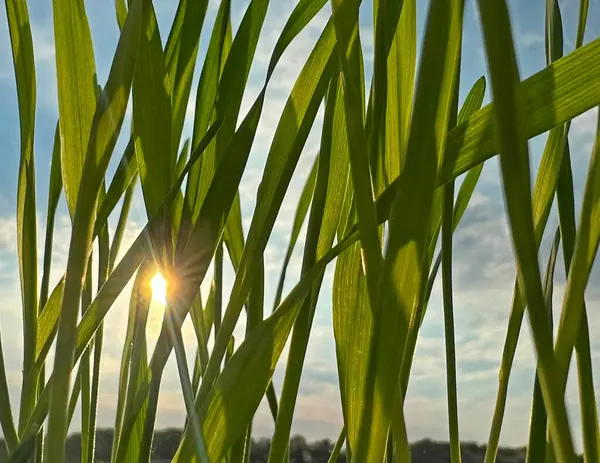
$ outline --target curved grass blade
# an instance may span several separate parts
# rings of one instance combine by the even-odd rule
[[[521,122],[524,118],[517,91],[519,79],[507,7],[504,1],[486,2],[479,1],[479,6],[496,110],[496,125],[505,198],[515,253],[520,285],[526,302],[539,364],[538,372],[556,454],[561,461],[573,461],[575,456],[563,396],[556,384],[556,358],[552,349],[552,336],[547,323],[547,315],[539,273],[532,204],[530,198],[530,185],[527,140],[523,133]]]

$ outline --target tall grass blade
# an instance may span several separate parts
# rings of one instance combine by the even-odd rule
[[[80,59],[71,58],[76,64],[65,62],[57,53],[58,80],[66,79],[59,87],[59,113],[60,117],[63,160],[63,177],[67,196],[77,192],[77,204],[73,214],[73,227],[57,341],[56,355],[53,373],[54,378],[48,426],[49,430],[45,452],[46,457],[58,462],[64,461],[64,445],[66,437],[66,409],[70,376],[76,342],[77,309],[93,231],[93,213],[96,207],[98,193],[124,118],[134,71],[140,35],[143,5],[140,0],[135,0],[132,5],[120,38],[107,83],[99,98],[98,103],[90,129],[89,142],[86,151],[81,151],[81,137],[76,133],[69,135],[71,121],[78,128],[82,127],[80,100],[71,91],[66,84],[72,76],[66,76],[73,71],[72,66],[85,64],[85,48]],[[62,23],[55,22],[57,42],[68,50],[75,45],[72,41],[66,46],[68,32],[62,28],[74,20],[73,28],[80,23],[87,27],[83,9],[62,0],[55,0],[55,17],[60,19]],[[75,156],[87,152],[80,179],[71,164],[66,170],[64,165],[70,160],[65,157],[69,150],[76,151]],[[87,182],[85,191],[77,191],[81,178]],[[85,40],[77,46],[85,47]]]
[[[529,438],[527,447],[526,462],[531,463],[539,461],[545,461],[546,455],[546,441],[547,415],[544,407],[543,398],[539,382],[538,372],[536,372],[534,384],[534,389],[529,430]],[[551,331],[553,328],[552,302],[553,290],[553,283],[555,267],[560,244],[560,228],[557,228],[550,253],[545,275],[544,286],[544,295],[548,312],[548,321]]]
[[[35,359],[35,344],[38,310],[37,265],[37,234],[34,155],[33,151],[35,122],[36,92],[36,79],[32,37],[26,0],[5,0],[16,81],[20,129],[20,159],[17,192],[17,244],[22,306],[24,346],[23,361],[23,380],[19,418],[19,430],[21,431],[34,406],[37,389],[37,378],[30,375]]]
[[[485,3],[480,1],[479,6],[494,99],[497,111],[495,118],[498,142],[500,146],[500,157],[505,199],[509,218],[518,272],[519,283],[527,305],[539,365],[538,372],[556,454],[561,461],[572,461],[575,457],[564,400],[556,383],[556,360],[552,348],[552,334],[549,329],[537,258],[533,211],[530,197],[529,159],[526,139],[523,135],[521,121],[525,119],[521,107],[518,103],[517,83],[519,78],[514,52],[507,6],[503,1]]]

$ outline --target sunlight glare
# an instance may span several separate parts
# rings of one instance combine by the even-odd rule
[[[152,291],[152,300],[166,306],[167,281],[159,271],[152,278],[150,284]]]

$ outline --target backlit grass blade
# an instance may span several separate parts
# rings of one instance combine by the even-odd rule
[[[35,361],[35,343],[38,311],[37,264],[37,234],[34,155],[33,150],[35,122],[36,90],[36,82],[33,46],[28,12],[25,0],[5,0],[15,74],[19,114],[20,138],[20,157],[17,193],[17,246],[22,308],[24,345],[23,360],[23,380],[19,418],[19,431],[23,427],[34,406],[38,379],[29,375]]]
[[[581,412],[584,456],[592,461],[598,458],[599,448],[598,414],[595,407],[589,407],[588,404],[596,403],[593,380],[593,372],[590,349],[590,336],[586,311],[584,302],[580,331],[576,342],[577,362],[579,377],[580,406]],[[565,270],[568,275],[574,249],[576,232],[573,182],[570,164],[570,157],[569,146],[567,142],[559,176],[559,180],[557,188],[557,200],[563,248],[563,259],[565,263]]]
[[[178,150],[184,123],[199,46],[199,41],[209,1],[205,0],[180,0],[173,26],[171,30],[166,48],[167,53],[166,58],[166,69],[170,79],[172,88],[172,122],[170,135],[172,155]]]
[[[131,363],[129,367],[129,375],[125,401],[124,418],[131,416],[135,396],[138,390],[147,380],[147,362],[146,327],[151,296],[150,280],[156,271],[154,263],[146,260],[140,267],[136,276],[130,299],[130,310],[132,322],[131,355]],[[112,454],[113,461],[132,463],[144,460],[144,454],[150,451],[143,446],[144,438],[144,415],[142,411],[137,417],[132,426],[122,426],[120,434],[113,437],[118,440],[116,456]],[[128,439],[122,439],[122,433],[128,433]]]
[[[319,257],[327,252],[332,247],[339,220],[339,216],[346,186],[345,178],[336,170],[345,163],[337,158],[347,153],[343,148],[344,144],[345,126],[336,124],[336,113],[343,111],[343,96],[338,76],[334,75],[331,80],[326,100],[324,119],[318,161],[317,176],[311,206],[301,270],[303,274],[311,268]],[[311,295],[305,299],[294,324],[282,390],[269,457],[269,461],[276,462],[284,459],[289,440],[295,406],[305,357],[313,322],[318,296],[322,282],[321,278],[315,282]]]
[[[407,386],[419,331],[426,312],[432,288],[439,269],[441,265],[441,250],[433,264],[433,254],[437,245],[439,230],[441,226],[441,216],[442,206],[440,192],[438,191],[434,199],[434,212],[431,219],[435,225],[435,230],[430,231],[429,244],[429,253],[432,258],[428,260],[430,268],[427,284],[425,288],[423,301],[419,306],[417,311],[412,317],[405,348],[400,381],[400,391],[402,395],[406,394]],[[462,182],[453,207],[453,231],[457,227],[469,203],[483,168],[483,163],[470,169]],[[481,107],[485,92],[485,80],[482,76],[474,85],[465,99],[458,115],[458,124],[466,120]],[[394,417],[398,414],[398,400],[396,400]],[[380,215],[379,220],[383,220],[386,215]],[[385,195],[381,195],[379,200],[383,199]]]
[[[444,330],[446,365],[446,383],[451,463],[461,463],[461,453],[459,431],[457,383],[454,325],[454,308],[452,274],[454,215],[454,181],[443,186],[441,238],[442,268],[442,291],[444,314]],[[460,79],[460,62],[461,50],[459,50],[459,61],[457,75],[454,86],[449,118],[449,129],[456,127],[458,116],[458,103]],[[433,250],[429,254],[433,256]]]
[[[135,154],[134,138],[132,137],[129,141],[109,186],[104,199],[99,205],[94,231],[94,237],[100,233],[100,229],[107,220],[126,190],[137,174],[138,170]]]
[[[0,336],[0,425],[3,434],[6,447],[9,453],[18,445],[18,438],[13,418],[10,402],[8,386],[6,376],[6,371],[2,347],[2,342]]]
[[[170,319],[165,318],[167,326],[174,347],[179,375],[186,409],[188,426],[192,429],[194,440],[196,456],[196,462],[201,463],[208,462],[204,440],[200,423],[194,407],[194,393],[191,382],[185,352],[185,347],[181,333],[181,331],[170,324]]]
[[[157,22],[152,2],[144,0],[143,26],[133,86],[133,123],[135,151],[143,194],[147,212],[149,218],[154,216],[175,178],[176,152],[171,152],[171,96],[172,88],[169,80]],[[168,239],[168,236],[152,237],[157,240]]]
[[[328,463],[337,463],[338,460],[340,455],[341,449],[343,445],[346,438],[345,426],[341,431],[332,451],[330,457],[328,461]]]
[[[133,194],[135,190],[135,181],[137,177],[134,178],[126,190],[123,199],[117,225],[110,248],[109,255],[109,273],[111,273],[115,266],[117,257],[119,252],[127,221],[131,205]]]
[[[573,348],[580,330],[584,307],[584,292],[588,282],[600,240],[600,152],[600,121],[599,119],[595,144],[591,158],[582,203],[580,221],[576,236],[572,259],[569,271],[555,348],[557,364],[556,378],[560,391],[564,393]]]
[[[53,290],[44,307],[39,318],[37,336],[35,345],[35,349],[36,364],[41,367],[50,348],[55,334],[56,334],[57,322],[59,317],[64,287],[64,278],[63,276]]]
[[[318,160],[316,160],[312,168],[308,178],[304,186],[297,205],[292,228],[290,238],[283,262],[277,286],[274,302],[273,310],[278,306],[281,301],[288,265],[311,203],[316,179]]]
[[[102,353],[104,329],[103,323],[98,329],[90,347],[93,351],[89,414],[89,427],[87,431],[87,445],[89,460],[95,462],[97,411],[100,380],[101,359]],[[110,272],[110,240],[108,228],[108,224],[106,222],[99,233],[98,240],[98,259],[97,288],[101,288],[106,280]],[[100,205],[106,199],[106,187],[103,185],[100,192]]]
[[[332,0],[332,16],[338,45],[337,50],[343,77],[344,99],[346,111],[346,129],[349,142],[349,149],[355,204],[361,236],[361,242],[369,297],[374,301],[379,279],[382,256],[381,246],[377,224],[372,181],[375,174],[370,168],[370,151],[364,125],[364,86],[362,68],[362,58],[358,28],[358,17],[360,0]]]
[[[330,23],[326,28],[305,65],[296,83],[283,113],[271,147],[257,199],[257,207],[248,234],[247,242],[221,328],[221,333],[218,337],[207,370],[206,376],[199,394],[200,399],[208,391],[217,367],[225,353],[226,345],[236,323],[242,307],[251,288],[252,280],[247,273],[246,265],[250,269],[262,254],[296,164],[313,122],[334,66],[331,59],[334,42],[333,29]],[[234,170],[232,164],[228,164],[227,170],[219,168],[209,191],[210,197],[226,199],[221,192],[229,188],[222,175],[232,179],[242,175]],[[209,202],[208,195],[205,204],[206,212],[200,214],[200,218],[205,217],[204,228],[213,223],[218,224],[219,220],[206,220],[214,213],[220,214],[218,201]],[[209,243],[216,238],[215,234],[217,230],[201,230],[197,238],[191,239],[190,243]],[[256,102],[248,117],[252,116],[254,109],[262,106],[264,92]],[[196,264],[191,262],[185,265],[195,269]],[[192,249],[183,255],[193,255]],[[245,159],[239,159],[238,163],[245,163]],[[204,256],[195,256],[195,260]]]
[[[79,191],[96,105],[96,70],[91,35],[84,6],[69,0],[53,0],[53,10],[58,92],[59,123],[61,136],[61,156],[62,172],[65,194],[71,217],[74,218]]]
[[[547,315],[539,272],[532,205],[531,200],[527,141],[521,121],[525,120],[523,109],[519,103],[518,82],[519,78],[512,39],[507,6],[502,0],[493,2],[479,2],[480,13],[496,111],[495,121],[497,138],[500,148],[500,160],[506,206],[509,218],[520,284],[526,302],[539,364],[538,372],[556,454],[561,461],[574,461],[574,452],[564,400],[556,381],[557,364],[552,347],[552,336],[547,323]]]
[[[392,182],[400,173],[406,151],[412,106],[416,59],[416,0],[403,0],[400,17],[387,59],[387,77],[388,81],[386,111],[385,138],[385,173],[386,183]]]
[[[547,418],[537,372],[536,371],[535,379],[527,448],[526,463],[532,463],[540,461],[545,461]],[[560,242],[560,228],[557,228],[550,253],[545,275],[544,286],[544,295],[548,312],[548,320],[551,331],[553,327],[552,302],[554,273]]]
[[[533,202],[534,222],[537,244],[540,244],[550,210],[559,175],[564,154],[564,148],[570,124],[569,121],[564,129],[561,125],[552,129],[547,140],[538,172],[533,194]],[[520,328],[525,308],[523,299],[517,289],[518,282],[516,282],[511,313],[509,319],[506,339],[502,357],[500,380],[494,413],[494,417],[486,454],[486,462],[492,461],[497,451],[505,405],[512,362],[514,357]],[[562,25],[560,21],[560,11],[555,3],[551,2],[547,7],[552,8],[553,12],[547,19],[556,18],[552,23],[547,25],[549,31],[556,29],[553,35],[562,35]],[[554,39],[552,43],[555,48],[549,55],[549,59],[554,59],[562,54],[562,42]],[[585,24],[580,23],[578,28],[583,28]]]
[[[176,174],[178,177],[181,173],[187,162],[190,150],[190,140],[188,137],[184,142],[180,151],[179,150],[179,155],[177,159],[176,170]]]
[[[73,226],[57,340],[56,355],[53,373],[54,379],[48,426],[48,434],[45,455],[59,463],[64,460],[64,445],[66,437],[66,409],[69,385],[76,340],[77,309],[93,231],[93,213],[96,207],[98,193],[124,118],[129,96],[129,90],[132,83],[142,23],[142,0],[136,0],[132,4],[119,41],[107,83],[99,98],[93,121],[90,127],[89,143],[85,151],[86,155],[81,177],[86,183],[86,188],[77,194],[77,203],[73,217]],[[79,118],[79,101],[67,86],[59,87],[59,113],[60,117],[63,160],[68,161],[64,156],[68,149],[82,149],[73,142],[79,140],[64,133],[72,118]],[[83,9],[62,0],[55,0],[54,12],[60,25],[55,22],[57,44],[65,46],[67,32],[60,29],[69,22],[64,19],[85,21],[85,17],[74,16],[83,14]],[[70,79],[65,75],[72,71],[67,63],[62,63],[57,53],[58,79]],[[71,182],[71,195],[76,185],[73,172],[66,171],[63,162],[63,177],[68,198],[67,182]],[[76,60],[79,66],[85,60],[81,58]],[[75,124],[80,129],[83,120]],[[67,50],[75,44],[71,42]]]
[[[126,19],[127,13],[127,9],[126,0],[115,0],[115,7],[117,20],[119,27],[119,29],[122,29],[124,25]]]
[[[286,190],[324,94],[333,69],[332,55],[334,42],[333,29],[329,23],[300,74],[280,120],[270,151],[257,199],[257,207],[248,234],[247,242],[223,321],[220,334],[217,338],[196,403],[201,403],[215,378],[220,363],[225,353],[228,341],[232,333],[253,281],[246,271],[256,265],[257,261],[262,255]],[[215,194],[226,185],[221,186],[220,167],[213,181]],[[214,231],[208,230],[204,234],[205,238],[190,240],[190,243],[212,241]],[[206,211],[204,217],[211,217],[207,213],[218,212],[207,197],[205,203]],[[234,179],[230,163],[227,167],[227,176]],[[262,107],[263,92],[255,104]],[[220,193],[218,198],[226,199]],[[209,195],[214,191],[212,185]],[[205,221],[205,227],[211,222]],[[272,59],[279,59],[275,54]],[[203,216],[201,211],[199,223]],[[187,439],[183,439],[186,446]]]
[[[39,303],[42,309],[48,299],[50,270],[52,259],[54,228],[57,206],[62,191],[61,156],[59,124],[57,122],[55,133],[50,172],[46,221],[42,280],[41,281]]]
[[[305,274],[272,315],[260,323],[239,347],[228,361],[224,369],[198,409],[198,415],[202,424],[209,461],[219,461],[231,445],[241,436],[259,404],[291,330],[300,305],[311,289],[316,279],[321,277],[327,265],[348,246],[336,246],[321,259]],[[190,462],[193,443],[185,439],[174,457],[174,462]]]
[[[91,354],[90,346],[88,346],[83,353],[79,363],[80,387],[80,403],[81,425],[82,429],[81,436],[81,463],[90,463],[91,456],[89,453],[88,443],[90,422],[91,394],[90,354]],[[81,302],[82,316],[91,302],[92,296],[92,263],[93,257],[90,255],[82,289]]]
[[[437,166],[443,155],[460,48],[463,6],[461,1],[432,3],[429,10],[418,79],[403,175],[390,214],[389,239],[384,260],[380,302],[373,308],[374,326],[369,353],[369,371],[364,399],[364,414],[361,421],[360,436],[353,451],[354,458],[358,460],[383,458],[388,429],[401,366],[401,358],[394,346],[397,339],[405,340],[410,316],[419,303],[418,299],[424,279],[421,274],[427,251],[426,237],[433,204]]]
[[[198,84],[196,94],[192,148],[197,144],[212,119],[216,118],[215,105],[220,77],[231,46],[230,0],[222,0],[219,6]],[[214,166],[209,161],[213,160],[212,156],[208,161],[204,161],[192,168],[186,187],[185,200],[190,216],[189,221],[193,222],[201,205],[209,185],[200,183],[200,176],[203,172],[203,178],[206,178],[206,168],[214,170]]]

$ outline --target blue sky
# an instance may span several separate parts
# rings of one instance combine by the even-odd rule
[[[487,440],[496,391],[499,365],[512,294],[515,272],[496,159],[486,163],[479,185],[455,237],[455,305],[460,429],[463,440]],[[18,404],[22,348],[19,287],[16,263],[15,197],[19,153],[18,114],[5,11],[0,8],[0,145],[3,149],[0,173],[0,301],[0,327],[13,403]],[[312,439],[337,436],[341,422],[331,318],[331,286],[333,271],[328,271],[318,306],[298,399],[293,431]],[[419,339],[405,408],[410,438],[447,439],[444,348],[441,285],[437,281]],[[38,197],[39,243],[43,243],[48,174],[57,112],[51,0],[28,0],[34,40],[38,84],[35,146]],[[327,8],[303,31],[283,57],[271,82],[253,151],[240,190],[246,231],[271,139],[287,97],[303,63],[329,15]],[[535,363],[527,325],[523,328],[511,380],[502,443],[509,445],[525,444]],[[292,224],[295,203],[318,148],[318,128],[311,134],[265,253],[267,302],[272,299]],[[521,74],[524,78],[544,68],[544,0],[512,0],[510,4]],[[99,426],[113,425],[119,362],[125,328],[128,287],[107,317],[99,409]],[[285,21],[294,6],[294,0],[271,0],[242,109],[245,113],[262,86],[270,54]],[[85,1],[93,38],[99,81],[104,83],[119,35],[112,2]],[[460,98],[486,70],[475,0],[466,0]],[[596,124],[595,110],[575,119],[570,136],[577,199],[581,195]],[[184,411],[175,363],[171,360],[165,374],[159,403],[158,426],[178,426],[183,423]],[[53,282],[57,280],[65,267],[70,227],[67,211],[63,201],[57,221]],[[573,48],[579,4],[576,0],[561,0],[567,54]],[[124,245],[130,244],[147,220],[139,191],[134,200]],[[600,330],[600,315],[593,311],[600,301],[599,274],[596,268],[587,295],[592,335]],[[372,64],[372,16],[366,1],[361,15],[361,29],[367,68]],[[164,41],[177,3],[173,0],[154,0]],[[586,42],[595,39],[600,32],[600,1],[591,1]],[[574,434],[579,435],[576,377],[570,376],[568,392]],[[268,436],[273,427],[266,407],[261,404],[254,427],[255,435]],[[535,174],[545,140],[545,134],[530,141],[532,167]],[[201,43],[202,57],[218,4],[211,0]],[[288,271],[288,288],[298,279],[302,246],[298,247]],[[564,287],[563,262],[559,259],[554,310],[558,313]],[[542,248],[541,261],[545,266],[549,240],[558,222],[553,211]],[[249,0],[233,0],[233,23],[236,28]],[[155,338],[161,319],[156,306],[150,318],[150,338]],[[421,33],[428,1],[418,0],[418,29]],[[600,366],[600,341],[592,339],[592,354],[597,370]],[[193,117],[193,104],[187,111],[185,133],[189,135]],[[186,323],[183,333],[192,347],[193,329]],[[226,268],[226,294],[233,281],[232,268]],[[281,384],[284,368],[278,368],[274,377],[277,389]],[[125,146],[122,138],[116,147],[116,160]],[[243,334],[243,319],[236,332]],[[596,387],[600,388],[600,375],[596,375]]]

